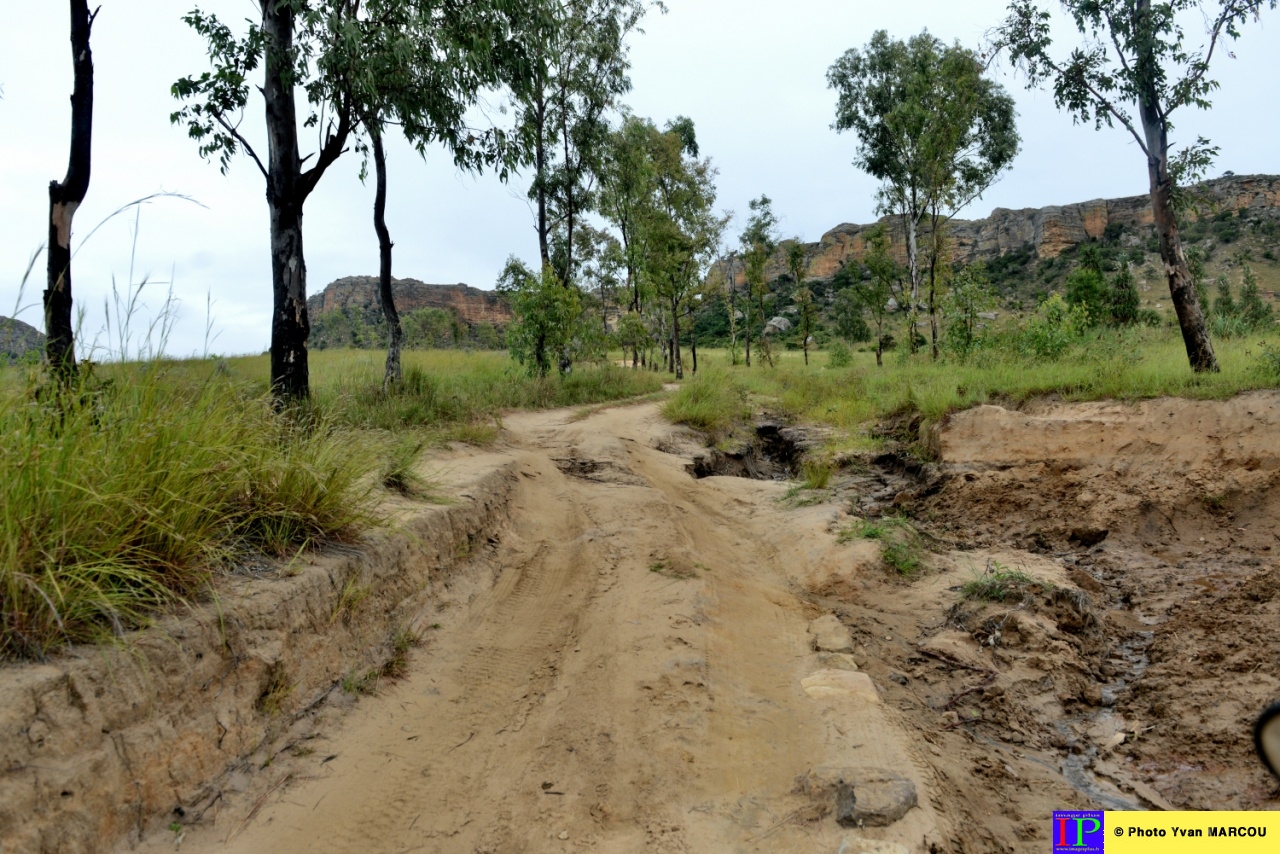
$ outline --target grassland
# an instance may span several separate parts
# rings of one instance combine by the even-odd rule
[[[0,368],[0,658],[39,658],[63,644],[109,638],[146,622],[157,610],[203,593],[212,574],[254,551],[285,557],[317,543],[351,538],[377,520],[377,502],[386,489],[413,493],[412,460],[423,446],[457,440],[491,442],[503,410],[588,404],[660,390],[662,377],[610,367],[581,367],[565,378],[528,379],[502,353],[408,352],[404,388],[390,396],[381,391],[381,355],[373,352],[324,351],[312,357],[314,403],[307,411],[283,416],[272,411],[267,395],[266,357],[99,365],[84,373],[80,388],[60,393],[32,369]]]
[[[844,446],[873,445],[869,427],[896,416],[918,417],[926,427],[952,412],[992,401],[1014,405],[1033,398],[1053,395],[1065,400],[1138,399],[1169,395],[1198,399],[1224,399],[1246,390],[1280,386],[1280,367],[1273,355],[1280,349],[1280,332],[1214,342],[1222,370],[1215,374],[1195,374],[1189,368],[1178,330],[1165,328],[1099,329],[1087,333],[1056,360],[1035,360],[1005,346],[979,350],[963,361],[948,357],[935,362],[924,352],[911,357],[900,351],[886,354],[884,367],[876,367],[874,353],[857,352],[848,368],[830,368],[825,354],[819,354],[805,367],[802,354],[791,350],[778,354],[777,368],[732,366],[728,351],[699,351],[701,372],[669,400],[665,411],[672,420],[698,427],[724,424],[738,416],[744,398],[789,418],[839,428]]]

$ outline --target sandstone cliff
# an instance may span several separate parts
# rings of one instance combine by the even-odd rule
[[[1031,209],[1013,210],[996,208],[987,219],[950,221],[948,234],[953,247],[953,262],[964,265],[976,260],[989,260],[1011,252],[1031,248],[1039,259],[1053,258],[1084,241],[1101,239],[1109,227],[1145,238],[1152,229],[1152,213],[1148,195]],[[1228,176],[1206,182],[1201,187],[1218,211],[1246,210],[1253,214],[1280,216],[1280,176],[1273,175]],[[809,278],[830,278],[849,260],[860,260],[866,250],[866,232],[875,225],[842,224],[825,233],[819,242],[805,244]],[[905,261],[905,241],[899,220],[885,217],[892,246],[899,259]],[[766,274],[771,278],[785,274],[785,264],[780,250]]]
[[[513,316],[510,307],[500,294],[490,291],[483,291],[464,284],[444,285],[427,284],[414,279],[393,279],[392,286],[397,310],[402,314],[425,308],[434,308],[453,311],[463,323],[470,325],[482,323],[504,326],[511,322]],[[308,299],[308,312],[313,318],[336,309],[348,309],[380,313],[381,309],[378,299],[378,278],[370,276],[353,276],[339,279]]]

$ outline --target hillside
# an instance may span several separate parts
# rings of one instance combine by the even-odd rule
[[[0,316],[0,364],[10,364],[32,357],[38,358],[45,345],[45,336],[37,329],[19,320]]]
[[[406,335],[406,346],[410,348],[440,348],[474,346],[492,348],[501,347],[501,331],[513,320],[510,307],[499,293],[476,289],[465,284],[441,285],[424,283],[415,279],[393,279],[392,288]],[[378,279],[371,276],[352,276],[339,279],[308,299],[308,310],[313,327],[310,345],[317,350],[332,347],[383,347],[386,340],[385,324],[378,296]]]

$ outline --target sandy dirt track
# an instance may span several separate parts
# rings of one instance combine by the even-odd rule
[[[520,483],[509,528],[496,548],[474,557],[479,573],[493,573],[493,585],[443,616],[413,660],[411,676],[366,699],[312,742],[315,753],[292,761],[289,782],[226,810],[213,823],[186,831],[180,850],[261,852],[540,851],[917,851],[940,838],[926,785],[868,676],[825,668],[813,651],[807,626],[824,612],[795,595],[795,579],[837,559],[829,507],[784,511],[778,504],[785,485],[725,477],[695,480],[686,473],[687,456],[655,449],[697,451],[646,406],[607,409],[578,421],[567,411],[511,416],[501,452],[519,460]],[[845,830],[829,817],[830,803],[793,792],[797,776],[826,764],[889,769],[916,782],[919,804],[891,827]],[[155,850],[172,850],[173,837],[150,840]],[[491,458],[453,459],[455,469]]]
[[[664,423],[655,404],[513,415],[497,448],[448,458],[453,478],[514,460],[519,475],[508,526],[497,540],[466,556],[404,678],[357,702],[341,693],[220,784],[225,795],[204,819],[147,839],[142,851],[320,852],[1013,852],[1045,851],[1053,809],[1277,809],[1280,792],[1251,752],[1252,717],[1280,694],[1280,538],[1274,522],[1280,514],[1280,392],[1256,392],[1220,402],[1034,403],[1017,412],[990,405],[958,414],[938,433],[941,464],[905,466],[902,455],[856,461],[825,490],[787,499],[787,484],[732,477],[692,478],[685,468],[703,448],[699,438]],[[842,828],[829,782],[833,768],[867,781],[879,775],[914,790],[914,806],[887,826]],[[886,568],[881,541],[838,536],[881,514],[905,513],[925,549],[923,571],[906,578]],[[1025,579],[1011,599],[986,601],[964,596],[965,585],[1003,567]],[[832,623],[847,655],[815,652],[814,620]]]

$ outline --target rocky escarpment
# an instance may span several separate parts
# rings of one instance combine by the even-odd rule
[[[32,352],[37,356],[43,351],[45,344],[45,336],[37,329],[19,320],[0,316],[0,364],[11,364],[31,357]]]
[[[1032,250],[1039,259],[1052,259],[1083,242],[1102,239],[1110,230],[1127,232],[1135,238],[1150,233],[1153,219],[1148,195],[1021,210],[995,209],[988,218],[975,220],[953,219],[947,227],[955,264],[967,264],[977,260],[990,260],[1011,252]],[[1248,214],[1280,218],[1280,175],[1230,176],[1206,182],[1199,189],[1211,202],[1213,212],[1245,210]],[[866,234],[877,224],[842,224],[825,233],[819,242],[806,244],[807,278],[830,278],[847,262],[861,259],[866,251]],[[905,262],[905,241],[900,221],[887,217],[881,220],[887,226],[893,251]],[[786,274],[785,260],[781,249],[766,275],[772,278]]]
[[[509,305],[499,293],[477,289],[464,284],[442,285],[424,283],[414,279],[392,279],[392,289],[397,310],[402,314],[425,308],[431,308],[452,311],[463,322],[470,325],[486,323],[501,327],[510,323],[513,316]],[[308,298],[308,313],[315,317],[331,311],[346,309],[364,312],[381,312],[378,297],[378,278],[370,276],[350,276],[333,281],[322,292]]]

